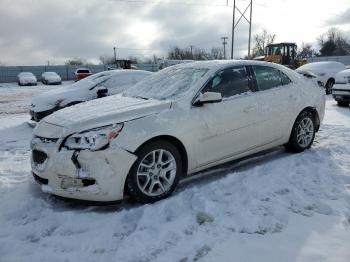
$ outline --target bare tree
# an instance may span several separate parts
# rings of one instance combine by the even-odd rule
[[[104,65],[108,65],[115,64],[115,58],[112,56],[108,56],[104,55],[99,57],[100,63]]]
[[[345,37],[344,33],[340,29],[335,27],[331,27],[327,32],[318,37],[318,42],[321,47],[320,51],[320,55],[323,56],[332,56],[336,55],[340,56],[343,55],[350,55],[350,41]]]
[[[168,55],[168,59],[177,60],[208,60],[211,58],[211,54],[206,51],[205,49],[197,48],[192,48],[192,50],[189,48],[185,48],[183,49],[177,46],[174,47],[169,50]]]
[[[211,50],[210,58],[215,60],[218,59],[224,59],[223,49],[218,47],[213,47]]]
[[[82,65],[87,64],[87,61],[85,59],[77,57],[75,57],[75,58],[67,60],[65,63],[67,65]]]
[[[253,49],[253,57],[262,56],[265,54],[265,49],[268,44],[272,44],[275,40],[276,36],[276,34],[273,34],[267,31],[267,29],[263,29],[262,31],[254,36],[255,44],[254,48]]]
[[[303,42],[300,48],[298,48],[297,57],[302,58],[308,58],[313,56],[316,55],[316,51],[313,49],[311,44]]]

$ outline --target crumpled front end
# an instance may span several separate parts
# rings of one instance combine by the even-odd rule
[[[31,163],[33,176],[41,185],[43,191],[59,196],[77,199],[93,201],[113,201],[122,199],[124,196],[124,186],[127,175],[132,165],[137,157],[134,155],[120,148],[108,148],[104,150],[96,151],[84,150],[76,151],[78,150],[59,149],[59,145],[62,143],[62,139],[46,138],[35,136],[32,141],[31,145],[32,151]]]

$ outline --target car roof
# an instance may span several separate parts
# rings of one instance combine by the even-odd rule
[[[289,68],[278,64],[268,62],[251,60],[212,60],[208,61],[199,61],[187,63],[178,64],[172,67],[175,68],[206,68],[210,70],[214,70],[217,69],[217,70],[226,68],[232,66],[237,66],[242,65],[246,66],[251,65],[256,65],[273,67],[284,71]]]

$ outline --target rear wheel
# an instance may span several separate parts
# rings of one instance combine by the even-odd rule
[[[306,149],[310,148],[314,140],[315,135],[316,131],[315,120],[313,113],[309,111],[304,111],[299,115],[294,124],[290,138],[288,143],[286,146],[287,150],[298,153],[302,152]]]
[[[349,106],[349,102],[339,101],[337,101],[338,106],[342,107],[346,107]]]
[[[172,194],[178,184],[181,175],[182,165],[180,153],[174,145],[166,141],[154,141],[142,147],[137,153],[138,158],[132,167],[127,178],[126,184],[126,188],[129,195],[138,202],[147,203],[152,203],[167,197]]]
[[[332,89],[335,82],[333,79],[329,79],[326,84],[325,88],[326,90],[326,94],[330,94],[332,93]]]

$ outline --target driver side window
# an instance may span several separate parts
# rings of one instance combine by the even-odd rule
[[[209,92],[214,92],[221,93],[222,97],[225,98],[231,97],[240,94],[245,93],[250,91],[246,69],[243,65],[240,67],[236,67],[223,70],[216,74],[207,84],[202,91],[202,93]]]

